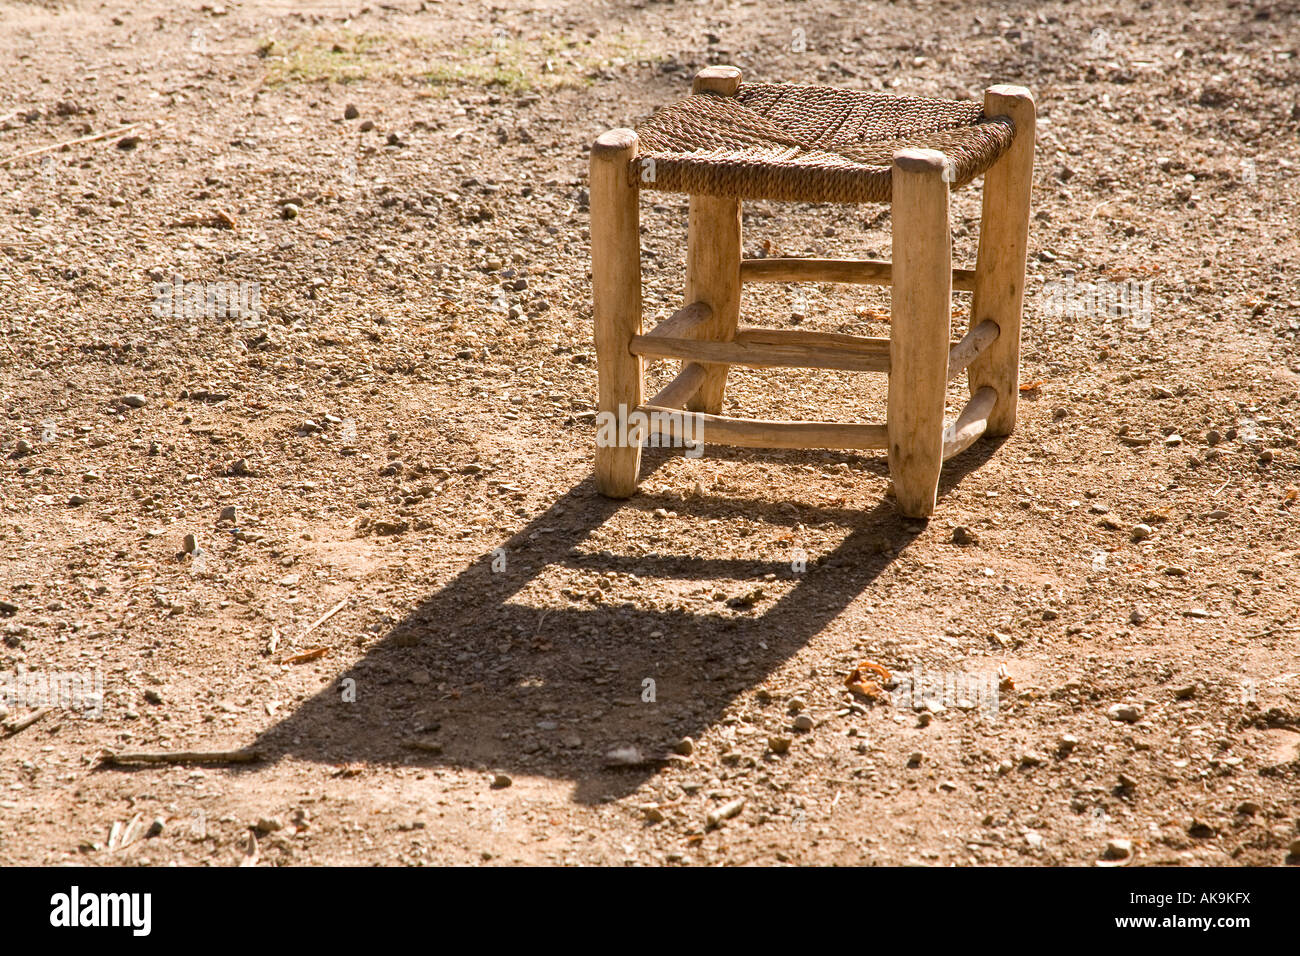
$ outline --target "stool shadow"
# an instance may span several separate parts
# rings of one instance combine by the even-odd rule
[[[335,765],[388,764],[424,769],[451,767],[572,781],[576,803],[599,803],[630,794],[649,778],[676,740],[698,736],[721,719],[735,696],[760,684],[838,616],[924,528],[924,523],[903,519],[887,499],[865,512],[796,502],[639,494],[623,503],[601,498],[588,477],[498,548],[480,556],[365,651],[365,656],[247,747],[271,761],[286,757]],[[623,555],[579,550],[583,541],[621,507],[645,511],[667,506],[683,520],[737,513],[779,525],[834,520],[849,530],[837,548],[798,574],[787,560],[735,560],[676,554]],[[730,580],[729,595],[762,585],[765,574],[776,574],[783,596],[758,602],[754,614],[735,614],[710,601],[703,613],[686,610],[653,582]],[[555,605],[558,568],[589,572],[637,573],[643,580],[634,603],[592,603],[560,597],[565,607],[537,607],[524,591]],[[995,445],[984,441],[946,468],[941,493],[992,454]],[[640,766],[610,769],[604,755],[613,748],[635,746],[649,759]],[[654,472],[671,453],[647,449],[642,473]],[[763,760],[761,740],[743,746],[746,755]],[[355,682],[355,702],[343,700],[348,681]],[[646,701],[646,679],[654,680],[654,701]]]

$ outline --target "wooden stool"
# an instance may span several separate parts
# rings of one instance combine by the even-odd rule
[[[983,435],[1008,435],[1014,428],[1018,395],[1019,349],[1036,113],[1030,92],[1019,86],[993,86],[981,104],[797,85],[743,85],[736,67],[713,66],[696,74],[691,96],[656,113],[637,129],[614,129],[598,137],[591,152],[590,197],[595,342],[598,360],[599,404],[595,471],[598,490],[609,497],[629,497],[636,489],[642,443],[650,434],[673,443],[706,441],[745,447],[886,449],[898,507],[909,517],[928,517],[934,510],[941,464]],[[892,203],[892,261],[742,257],[740,201],[744,198],[807,202]],[[887,423],[771,422],[720,416],[730,365],[888,372]],[[743,283],[796,281],[891,285],[891,336],[886,339],[820,332],[739,327],[740,291]],[[638,194],[641,188],[690,194],[685,307],[643,334]],[[985,175],[975,269],[952,268],[948,192]],[[648,359],[681,359],[681,372],[649,402],[643,396],[643,362]],[[953,424],[944,427],[946,383],[966,369],[972,398]],[[951,290],[973,291],[970,325],[961,341],[950,343]]]

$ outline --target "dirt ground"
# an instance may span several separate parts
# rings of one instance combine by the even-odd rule
[[[1297,613],[1300,380],[1297,212],[1300,201],[1300,5],[1287,3],[648,2],[19,2],[0,0],[0,679],[99,671],[103,718],[58,705],[24,727],[41,701],[10,696],[0,748],[0,862],[7,864],[857,864],[1286,865],[1300,854],[1300,617]],[[599,498],[590,480],[596,379],[591,331],[586,161],[593,138],[682,95],[697,68],[733,63],[749,78],[970,98],[998,81],[1029,86],[1040,109],[1018,429],[1008,440],[980,442],[947,466],[934,520],[900,519],[878,454],[647,450],[640,494],[625,503]],[[733,370],[726,410],[760,418],[883,420],[884,377],[832,372]],[[745,254],[889,257],[888,208],[746,205]],[[746,289],[747,323],[887,335],[887,289],[828,285]],[[681,306],[686,197],[648,192],[642,205],[647,324]],[[230,750],[254,761],[103,766],[103,753]],[[178,307],[163,294],[178,281],[245,296],[243,314]],[[974,262],[979,187],[954,195],[955,261]],[[892,673],[875,699],[845,685],[862,660]],[[946,681],[951,692],[907,695],[917,672]],[[1058,295],[1072,282],[1094,298],[1062,314]]]

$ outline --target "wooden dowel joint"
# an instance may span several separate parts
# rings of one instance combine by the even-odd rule
[[[1000,334],[1000,327],[993,320],[985,320],[971,327],[964,337],[951,348],[949,355],[947,379],[949,382],[956,377],[996,341]]]
[[[943,457],[945,461],[962,452],[982,436],[987,429],[989,419],[996,407],[998,400],[997,388],[986,386],[979,389],[972,397],[955,422],[944,430],[943,439]]]

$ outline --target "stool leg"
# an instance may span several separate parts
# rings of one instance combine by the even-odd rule
[[[701,337],[711,340],[728,341],[734,339],[739,321],[741,238],[741,208],[739,200],[692,194],[689,203],[686,303],[701,301],[712,306],[713,316]],[[705,381],[688,405],[689,410],[714,414],[721,413],[729,365],[707,364]],[[734,97],[740,85],[741,71],[735,67],[718,65],[704,68],[694,78],[692,88],[694,94],[708,93]]]
[[[950,334],[951,284],[951,245],[947,159],[935,150],[907,149],[895,152],[892,171],[892,224],[893,284],[891,296],[891,328],[887,410],[888,456],[898,507],[908,517],[928,517],[934,510],[942,462],[945,395]]]
[[[593,145],[590,161],[590,220],[595,338],[599,390],[595,460],[595,480],[599,493],[614,498],[627,498],[636,491],[643,436],[636,420],[630,417],[643,402],[643,359],[629,352],[630,339],[641,332],[642,318],[638,192],[630,177],[628,168],[637,155],[638,139],[633,129],[615,129],[602,134]]]
[[[969,385],[972,395],[985,385],[997,389],[998,397],[985,433],[990,436],[1009,435],[1015,427],[1018,400],[1021,324],[1035,136],[1035,106],[1030,92],[1022,87],[1001,85],[987,89],[983,108],[986,116],[1009,115],[1016,127],[1012,145],[985,174],[971,321],[972,327],[987,318],[997,322],[1001,330],[998,339],[968,368]]]
[[[706,196],[691,196],[689,202],[689,227],[686,290],[687,303],[704,302],[712,307],[712,317],[701,337],[708,340],[727,341],[734,339],[739,323],[741,240],[741,214],[739,200]],[[706,378],[688,406],[689,410],[715,414],[721,413],[729,365],[705,364]]]

